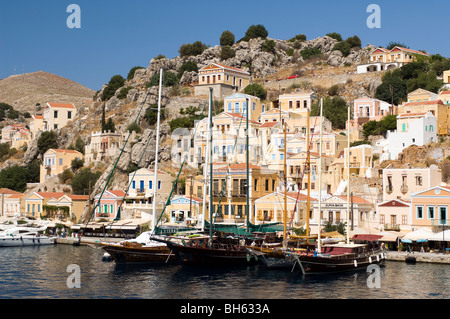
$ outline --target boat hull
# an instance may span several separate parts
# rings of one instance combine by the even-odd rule
[[[257,262],[259,258],[254,258],[248,253],[244,247],[239,247],[239,249],[226,249],[203,247],[193,247],[170,243],[166,243],[175,253],[180,263],[185,266],[241,266],[250,265]]]
[[[4,238],[0,238],[0,247],[15,247],[32,246],[36,246],[51,245],[55,244],[55,239],[50,237],[2,237]]]
[[[287,256],[287,259],[292,261],[292,268],[299,270],[304,274],[332,273],[337,272],[342,272],[362,269],[374,264],[382,265],[386,258],[385,252],[378,252],[367,255],[357,257],[351,256],[339,256],[325,257],[309,255]]]
[[[102,244],[102,249],[106,251],[112,258],[115,262],[120,264],[125,263],[176,263],[177,260],[175,254],[166,246],[151,246],[149,247],[136,245],[134,246],[126,246],[118,244]]]

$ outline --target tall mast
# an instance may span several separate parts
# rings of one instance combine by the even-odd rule
[[[211,128],[210,127],[210,117],[211,115],[208,108],[208,131],[206,132],[207,136],[206,142],[205,153],[205,163],[203,167],[204,169],[204,173],[203,194],[203,202],[202,215],[203,219],[202,230],[203,232],[205,230],[206,216],[206,199],[207,195],[208,175],[208,161],[213,159],[209,159],[209,137]],[[211,107],[210,105],[209,108]]]
[[[322,148],[323,150],[322,143],[323,121],[323,98],[321,98],[320,103],[320,136],[319,140],[320,140],[319,146],[320,144],[319,153],[319,194],[318,198],[319,204],[319,219],[318,238],[318,253],[321,253],[321,221],[322,199]]]
[[[308,237],[310,233],[309,230],[310,210],[310,111],[308,107],[307,112],[307,142],[306,144],[307,148],[306,169],[307,175],[308,177],[307,182],[308,180],[307,186],[308,184],[307,190],[307,194],[306,223],[306,234]]]
[[[284,222],[283,233],[283,247],[286,248],[287,246],[287,187],[288,183],[287,178],[287,158],[286,160],[287,154],[287,131],[286,122],[285,120],[283,124],[284,128],[284,178],[285,182],[284,193],[284,211],[283,218]]]
[[[346,240],[348,245],[349,243],[349,228],[350,208],[350,110],[351,106],[349,104],[348,111],[348,119],[347,124],[348,122],[347,133],[348,137],[347,138],[347,186],[347,217],[346,228],[347,228],[346,235]]]
[[[209,206],[210,214],[210,228],[209,232],[211,243],[212,246],[213,224],[213,128],[212,107],[212,98],[213,90],[214,89],[210,88],[209,109],[209,122],[210,151],[210,202]]]
[[[247,228],[247,232],[249,232],[249,216],[250,212],[249,197],[249,187],[250,183],[249,172],[249,100],[250,99],[246,98],[246,148],[246,179],[247,177],[246,186],[246,206],[247,212],[246,210]]]
[[[161,107],[162,85],[163,74],[163,70],[161,67],[160,72],[159,97],[158,104],[157,124],[156,145],[154,172],[153,198],[153,219],[154,227],[152,228],[156,229],[156,208],[157,198],[158,176],[158,153],[159,149],[160,131],[160,119]]]

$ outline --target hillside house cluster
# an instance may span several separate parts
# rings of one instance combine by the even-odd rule
[[[287,193],[288,214],[298,228],[308,222],[312,231],[317,233],[319,224],[329,223],[335,225],[350,220],[352,229],[362,227],[401,231],[413,230],[419,227],[435,227],[449,224],[447,210],[450,203],[450,188],[441,184],[442,173],[437,167],[396,169],[389,167],[380,171],[373,166],[374,155],[381,160],[397,159],[403,150],[412,145],[420,146],[435,142],[449,133],[449,121],[450,91],[445,90],[437,94],[421,89],[411,92],[406,103],[395,105],[369,97],[356,98],[351,107],[352,117],[343,133],[334,131],[328,119],[310,115],[312,106],[320,99],[314,90],[280,94],[277,100],[266,103],[253,96],[241,92],[250,82],[250,73],[213,62],[199,70],[199,82],[195,87],[196,96],[207,96],[212,88],[214,98],[224,100],[224,111],[212,118],[212,147],[210,143],[209,123],[207,118],[196,122],[193,129],[180,128],[172,132],[171,161],[177,166],[183,162],[200,173],[185,180],[185,193],[171,197],[175,176],[166,172],[140,168],[128,174],[128,189],[107,189],[92,195],[91,202],[88,196],[43,191],[23,194],[4,189],[0,190],[1,206],[1,217],[65,218],[78,220],[87,207],[96,221],[138,220],[151,221],[155,212],[158,217],[164,210],[163,220],[174,223],[190,224],[210,217],[201,215],[212,210],[215,221],[245,222],[247,215],[252,223],[281,222],[283,217],[285,189]],[[82,158],[86,165],[116,159],[128,137],[119,132],[92,132],[87,141],[84,155],[77,151],[51,148],[43,155],[40,176],[41,184],[70,168],[73,160]],[[2,140],[19,147],[28,143],[41,131],[57,130],[69,124],[79,113],[73,104],[47,103],[42,113],[33,115],[29,130],[19,125],[11,125],[2,129]],[[360,73],[392,69],[413,61],[417,55],[427,55],[421,52],[397,47],[389,51],[381,48],[374,50],[367,65],[357,67]],[[363,126],[370,121],[378,121],[387,115],[394,115],[397,119],[397,128],[375,143],[349,147],[349,138],[352,142],[362,139]],[[212,185],[209,185],[209,166],[205,166],[206,159],[213,162]],[[318,206],[319,190],[322,194],[322,211]],[[370,183],[374,178],[383,181],[379,184]],[[351,198],[351,214],[347,203],[347,198]],[[212,208],[209,203],[210,190],[212,190]],[[247,155],[250,163],[247,180]],[[20,140],[19,134],[28,136]],[[319,173],[323,181],[319,185]],[[251,205],[247,211],[247,199]]]

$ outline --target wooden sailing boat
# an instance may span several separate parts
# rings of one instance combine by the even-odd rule
[[[245,247],[246,243],[246,238],[239,236],[220,236],[214,235],[213,210],[212,199],[213,201],[213,151],[212,142],[213,138],[212,133],[212,89],[210,89],[209,113],[210,125],[210,146],[209,151],[210,163],[210,170],[209,174],[210,178],[209,231],[209,238],[207,243],[202,236],[198,241],[194,238],[190,241],[181,241],[169,237],[164,240],[155,238],[157,240],[162,240],[175,254],[182,265],[207,266],[245,265],[251,262],[255,262],[258,258],[251,258]],[[249,211],[249,189],[248,185],[249,177],[249,123],[248,125],[249,117],[249,104],[247,98],[246,118],[247,170],[247,229],[248,231]]]
[[[154,230],[149,232],[145,232],[135,239],[117,243],[103,242],[99,243],[102,249],[106,251],[116,263],[143,263],[162,262],[166,263],[171,262],[176,262],[175,256],[167,246],[166,244],[150,240]],[[163,69],[161,69],[160,73],[159,96],[157,122],[156,148],[155,159],[155,178],[154,185],[157,185],[158,167],[158,158],[160,118]],[[156,218],[156,191],[157,187],[154,187],[153,202],[153,218],[154,228],[155,230],[157,221]]]
[[[345,271],[354,270],[364,268],[372,264],[382,263],[385,258],[384,252],[376,241],[372,242],[367,241],[363,242],[355,242],[351,243],[349,240],[349,224],[348,222],[349,214],[347,214],[347,241],[344,243],[340,243],[332,245],[322,245],[321,236],[321,202],[322,196],[321,192],[322,186],[322,161],[319,161],[319,223],[317,249],[314,253],[300,253],[286,254],[286,258],[294,261],[294,267],[297,263],[303,275],[313,273],[323,273]],[[322,132],[323,104],[321,99],[320,108],[321,127],[320,134],[320,159],[322,156]],[[347,187],[349,187],[350,181],[348,178]],[[349,156],[347,156],[349,170]],[[348,113],[350,118],[350,107]],[[348,142],[350,138],[348,131]],[[351,150],[348,146],[348,152]],[[347,205],[349,208],[349,201]]]
[[[346,243],[340,243],[332,245],[322,245],[321,234],[321,202],[322,196],[321,192],[322,186],[322,128],[323,110],[322,99],[320,105],[320,117],[321,121],[320,128],[320,135],[319,188],[319,221],[317,247],[314,252],[302,251],[296,251],[291,249],[259,251],[253,251],[254,254],[258,255],[265,264],[270,268],[291,268],[293,271],[297,264],[303,275],[317,273],[325,273],[354,270],[364,268],[371,264],[377,264],[381,263],[385,260],[386,256],[378,243],[366,240],[364,241],[350,243],[349,239],[348,224],[348,219],[349,215],[347,212],[347,239]],[[349,168],[349,156],[348,159],[348,170]],[[348,139],[350,138],[348,133]]]

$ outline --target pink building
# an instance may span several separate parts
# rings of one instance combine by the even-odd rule
[[[115,219],[118,215],[118,210],[125,196],[125,192],[121,190],[106,190],[100,200],[100,194],[95,196],[95,206],[96,204],[95,212],[95,218],[102,218]]]
[[[411,194],[411,223],[412,227],[437,227],[438,230],[439,227],[448,226],[450,222],[448,215],[448,211],[450,204],[450,187],[436,186],[416,193]]]
[[[389,103],[376,99],[368,97],[362,97],[362,98],[354,100],[353,111],[353,118],[350,122],[350,128],[353,132],[353,136],[356,140],[362,138],[362,131],[363,125],[370,121],[379,121],[385,116],[389,114],[397,114],[397,107],[393,106]]]

